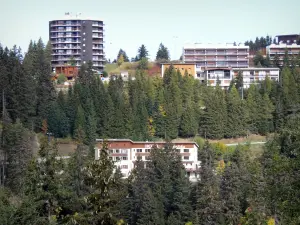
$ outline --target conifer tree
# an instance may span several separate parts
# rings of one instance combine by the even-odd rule
[[[234,137],[243,136],[245,133],[245,129],[244,131],[245,126],[244,111],[244,106],[242,101],[239,96],[237,89],[234,86],[227,95],[227,115],[226,134],[227,137]]]
[[[14,124],[9,124],[4,126],[2,140],[4,145],[3,147],[7,157],[6,168],[6,175],[5,173],[6,178],[4,184],[12,190],[16,194],[21,194],[24,190],[23,191],[25,181],[24,179],[24,175],[31,160],[33,156],[33,150],[34,152],[33,143],[34,135],[30,131],[23,127],[19,120]]]
[[[82,213],[81,218],[78,222],[86,224],[100,224],[115,225],[118,220],[119,212],[117,207],[120,202],[120,193],[122,193],[122,187],[119,174],[117,174],[115,166],[112,160],[108,156],[108,145],[105,141],[101,150],[100,151],[100,156],[99,160],[94,161],[89,164],[86,169],[86,172],[84,177],[84,181],[87,186],[91,188],[91,192],[85,197],[87,201],[86,207],[87,211]]]
[[[156,60],[168,60],[170,59],[169,54],[169,52],[167,48],[161,43],[160,42],[159,48],[156,55]]]
[[[205,109],[204,111],[202,120],[203,120],[201,128],[202,130],[203,135],[208,138],[219,139],[224,137],[225,133],[225,127],[227,116],[226,104],[224,94],[222,90],[218,85],[215,90],[212,88],[206,88],[207,92],[204,99]]]
[[[195,196],[196,194],[195,210],[196,214],[194,219],[196,224],[222,224],[221,199],[219,195],[220,189],[219,191],[220,180],[219,176],[214,173],[214,154],[211,147],[207,141],[203,148],[199,153],[199,157],[201,160],[201,168],[198,175],[200,176],[197,184],[196,191]]]

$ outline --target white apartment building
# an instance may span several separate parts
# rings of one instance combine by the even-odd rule
[[[295,56],[299,56],[297,55],[300,54],[300,45],[295,44],[297,43],[288,44],[280,43],[278,44],[272,44],[266,47],[267,54],[269,55],[271,61],[273,62],[275,55],[277,55],[279,59],[279,64],[282,65],[283,65],[284,56],[286,51],[288,52],[289,57]]]
[[[196,43],[194,44],[185,44],[183,48],[183,59],[185,63],[195,63],[197,67],[205,68],[206,67],[210,68],[223,67],[244,68],[249,66],[249,46],[245,46],[244,44],[240,44],[236,45],[231,43],[221,44],[208,44]]]
[[[280,68],[257,68],[251,67],[249,68],[234,68],[232,69],[233,75],[235,78],[237,76],[239,72],[241,72],[243,77],[244,88],[249,88],[251,84],[256,84],[260,82],[261,81],[265,80],[266,77],[268,77],[272,80],[274,81],[278,81],[279,79]]]
[[[153,146],[157,146],[159,148],[163,148],[166,142],[159,142],[137,141],[133,141],[129,139],[107,139],[109,151],[109,156],[116,164],[120,168],[124,178],[127,178],[134,167],[135,166],[135,162],[140,155],[143,161],[147,161],[149,158],[151,150]],[[198,160],[198,145],[194,142],[187,142],[183,141],[179,142],[171,142],[175,145],[173,147],[177,150],[181,157],[184,166],[187,172],[187,175],[191,181],[196,181],[196,171],[200,164]],[[99,159],[102,146],[103,142],[103,139],[96,139],[95,160]]]

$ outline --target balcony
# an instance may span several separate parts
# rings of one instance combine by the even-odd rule
[[[98,67],[103,67],[105,65],[101,63],[93,63],[93,66]]]
[[[104,55],[104,53],[98,52],[93,52],[93,55],[97,56],[98,55]]]
[[[97,29],[99,30],[92,30],[93,34],[94,32],[97,33],[103,33],[103,30]]]
[[[52,55],[79,55],[82,53],[80,52],[56,52],[52,53]]]
[[[93,46],[92,49],[95,50],[102,50],[104,48],[100,46]]]
[[[81,23],[77,22],[78,23],[51,23],[50,27],[51,25],[51,27],[66,26],[81,26]]]
[[[208,79],[218,79],[222,80],[224,79],[231,80],[231,78],[230,73],[224,73],[226,74],[219,73],[221,74],[213,73],[208,73]]]
[[[61,43],[76,43],[80,44],[81,42],[82,41],[77,41],[71,40],[73,41],[67,40],[54,40],[56,41],[52,41],[51,44],[54,44],[58,43],[56,44]]]
[[[96,44],[103,44],[105,42],[101,41],[94,41],[91,43]]]
[[[103,27],[103,23],[95,22],[93,22],[92,25],[94,27]]]

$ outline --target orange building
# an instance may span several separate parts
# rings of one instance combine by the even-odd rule
[[[184,75],[186,70],[190,76],[196,77],[196,64],[192,63],[173,63],[175,64],[169,63],[164,63],[162,64],[161,65],[161,76],[163,77],[166,70],[167,69],[172,65],[175,69],[180,71],[182,75]]]

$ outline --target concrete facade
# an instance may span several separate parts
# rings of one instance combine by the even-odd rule
[[[104,43],[103,39],[104,35],[104,24],[102,20],[90,19],[83,19],[76,15],[76,17],[73,17],[68,14],[64,18],[57,20],[53,20],[49,22],[49,39],[51,43],[52,47],[52,69],[54,70],[56,67],[69,66],[72,58],[73,60],[72,64],[78,67],[82,64],[86,63],[89,61],[93,61],[93,68],[98,71],[102,72],[104,68],[104,63],[105,59],[104,54]]]
[[[148,158],[152,149],[152,147],[156,146],[159,148],[163,148],[166,142],[135,141],[128,139],[108,139],[109,156],[115,163],[120,168],[124,178],[127,178],[134,167],[135,162],[139,156],[146,162],[149,160]],[[191,181],[197,181],[196,170],[200,167],[200,163],[198,160],[198,145],[194,142],[183,142],[171,142],[175,145],[173,146],[181,157],[183,164]],[[103,139],[97,139],[96,142],[95,157],[96,161],[100,157],[100,153],[103,143]]]

